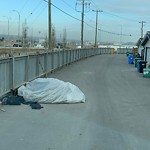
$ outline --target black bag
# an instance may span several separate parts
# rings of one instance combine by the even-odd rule
[[[2,104],[5,105],[22,105],[20,104],[24,102],[24,98],[20,96],[8,96],[10,97],[6,97],[2,100]]]
[[[44,108],[37,102],[32,102],[30,105],[32,109],[39,109]]]

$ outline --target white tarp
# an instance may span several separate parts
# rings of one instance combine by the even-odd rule
[[[76,103],[85,102],[85,96],[81,90],[76,86],[68,82],[66,82],[53,78],[38,78],[26,84],[26,86],[21,86],[18,90],[18,95],[23,97],[24,98],[26,102],[31,102],[48,103]]]

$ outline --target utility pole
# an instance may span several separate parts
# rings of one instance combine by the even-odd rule
[[[83,48],[84,44],[84,14],[85,12],[89,12],[90,10],[90,4],[91,4],[90,0],[76,0],[77,2],[76,3],[76,7],[75,8],[77,12],[80,12],[81,12],[81,19],[82,17],[81,24],[81,48]],[[81,5],[81,11],[80,10],[78,11],[77,9],[77,5]]]
[[[48,39],[48,50],[51,50],[52,49],[51,38],[51,0],[48,0],[48,32],[49,32],[48,36],[49,34]]]
[[[81,30],[81,48],[83,48],[83,43],[84,29],[84,0],[82,0],[82,11],[81,15],[82,13],[82,17]]]
[[[95,36],[95,45],[94,45],[96,48],[97,44],[97,35],[98,23],[98,13],[100,12],[104,12],[101,10],[93,10],[91,11],[96,12],[96,23]]]
[[[138,23],[141,23],[141,38],[143,38],[143,31],[144,23],[147,23],[144,21],[142,21]]]
[[[122,25],[120,25],[121,30],[120,37],[120,46],[122,46]]]
[[[18,46],[19,48],[20,40],[20,15],[19,11],[15,10],[12,10],[12,11],[17,13],[19,18],[18,27]]]

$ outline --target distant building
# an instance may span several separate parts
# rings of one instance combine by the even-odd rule
[[[39,39],[39,44],[42,44],[46,42],[45,39]]]
[[[138,48],[138,52],[140,55],[141,57],[141,53],[143,49],[144,49],[142,45],[141,45],[143,38],[139,38],[139,39],[136,44],[136,45]]]
[[[150,64],[150,31],[147,31],[147,32],[144,37],[141,43],[141,47],[142,45],[144,49],[143,52],[144,56],[144,60],[147,61],[147,64]]]

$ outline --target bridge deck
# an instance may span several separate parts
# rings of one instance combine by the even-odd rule
[[[0,112],[0,146],[2,150],[34,150],[32,149],[41,150],[146,150],[150,149],[150,132],[149,128],[150,122],[149,116],[150,112],[150,98],[149,100],[150,83],[149,79],[143,78],[142,75],[137,73],[133,65],[128,65],[126,55],[102,55],[89,58],[75,63],[51,75],[50,77],[54,77],[66,81],[68,81],[78,86],[86,95],[86,103],[82,104],[61,104],[43,105],[44,109],[36,111],[37,110],[31,110],[29,106],[21,105],[23,106],[5,106],[6,112]]]

